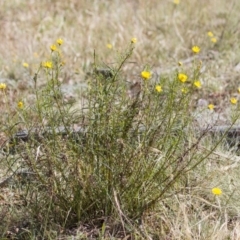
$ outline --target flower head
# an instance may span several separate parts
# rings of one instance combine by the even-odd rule
[[[178,66],[182,66],[183,64],[180,60],[178,63]]]
[[[141,77],[145,80],[146,80],[150,79],[152,74],[150,73],[152,72],[146,71],[142,71],[141,73]]]
[[[214,104],[209,104],[208,107],[209,110],[213,110],[215,108]]]
[[[209,37],[214,37],[214,34],[210,31],[208,31],[207,34]]]
[[[6,88],[7,87],[5,83],[0,83],[0,88],[1,90],[5,90]]]
[[[163,91],[161,86],[160,85],[156,85],[155,88],[156,91],[160,93],[161,92]]]
[[[212,188],[212,193],[215,195],[221,195],[222,194],[222,190],[219,188]]]
[[[57,51],[57,46],[54,44],[50,46],[51,51]]]
[[[238,102],[237,98],[232,97],[231,99],[230,97],[230,101],[233,105],[237,104],[237,100]]]
[[[177,5],[180,3],[180,0],[173,0],[173,3]]]
[[[216,37],[212,37],[211,40],[211,42],[216,43],[217,42],[217,38]]]
[[[51,61],[45,61],[47,62],[43,62],[42,65],[45,69],[46,68],[50,69],[54,66],[53,65]]]
[[[178,76],[178,80],[182,82],[183,83],[185,83],[187,81],[188,77],[187,75],[183,73],[179,73]]]
[[[112,49],[113,48],[112,44],[108,43],[106,46],[108,49]]]
[[[193,45],[192,50],[195,54],[198,54],[200,51],[200,47],[196,46],[194,46]]]
[[[63,40],[60,38],[58,39],[56,40],[58,41],[56,41],[59,46],[63,44]]]
[[[136,39],[135,37],[131,39],[131,43],[135,44],[137,41],[137,37]]]
[[[201,87],[201,82],[199,80],[195,80],[197,81],[193,81],[195,82],[193,83],[196,88],[200,89]]]
[[[28,68],[29,66],[29,64],[25,62],[21,65],[25,68]]]
[[[19,109],[21,109],[25,106],[24,105],[22,101],[19,101],[18,104],[17,104]]]

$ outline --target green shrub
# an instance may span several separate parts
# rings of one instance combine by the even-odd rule
[[[100,71],[95,60],[93,73],[88,81],[88,86],[83,97],[85,102],[78,111],[72,111],[71,105],[67,105],[64,100],[59,79],[62,65],[59,51],[52,50],[52,61],[42,63],[34,78],[36,97],[36,104],[25,109],[22,115],[25,125],[34,127],[33,133],[26,143],[20,144],[21,148],[14,146],[18,154],[22,157],[21,166],[29,170],[33,177],[21,187],[21,194],[27,207],[27,214],[30,222],[42,232],[58,226],[62,228],[75,226],[79,223],[87,223],[91,222],[99,227],[104,226],[104,222],[112,220],[113,225],[121,225],[124,230],[130,230],[140,224],[143,215],[150,210],[154,209],[156,203],[177,193],[187,184],[187,172],[191,171],[211,153],[198,151],[198,147],[206,131],[194,133],[193,104],[194,97],[201,85],[195,81],[190,81],[184,73],[174,72],[171,77],[167,76],[161,76],[153,81],[152,73],[147,66],[140,75],[138,82],[139,92],[130,98],[127,93],[129,89],[127,81],[121,74],[122,68],[130,58],[135,44],[131,43],[128,49],[121,56],[116,66]],[[196,62],[191,78],[196,79],[199,75],[199,68]],[[46,78],[47,82],[43,89],[38,88],[39,78]],[[73,126],[78,123],[77,131]]]

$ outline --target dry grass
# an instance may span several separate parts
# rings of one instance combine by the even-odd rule
[[[63,58],[65,63],[61,77],[64,90],[76,100],[75,109],[81,105],[78,95],[86,80],[86,73],[92,70],[94,61],[93,56],[95,50],[99,66],[115,66],[116,60],[129,43],[132,36],[138,39],[135,50],[131,58],[124,67],[123,74],[127,82],[134,82],[139,80],[139,72],[149,65],[155,76],[172,75],[177,67],[178,61],[182,61],[187,72],[193,67],[191,47],[195,45],[201,46],[202,72],[202,91],[194,98],[196,107],[200,98],[216,105],[215,113],[220,115],[219,123],[232,123],[232,107],[229,102],[230,97],[235,96],[239,99],[238,86],[240,68],[235,67],[240,63],[239,22],[240,1],[231,1],[217,0],[209,1],[188,0],[182,1],[176,6],[171,1],[157,0],[148,1],[140,0],[87,1],[81,0],[57,1],[45,0],[41,1],[5,0],[0,2],[0,33],[1,37],[0,54],[0,82],[5,82],[8,86],[8,91],[11,101],[7,106],[4,98],[0,99],[1,107],[0,112],[3,125],[1,129],[1,144],[6,138],[4,130],[8,120],[6,111],[10,109],[10,114],[15,114],[17,101],[21,100],[28,106],[34,101],[33,90],[33,77],[39,66],[40,62],[46,60],[49,56],[49,47],[59,37],[65,41],[62,47]],[[239,201],[240,191],[239,164],[240,158],[233,152],[228,151],[219,146],[207,159],[192,172],[185,175],[185,188],[176,186],[177,194],[159,202],[159,206],[155,209],[146,213],[140,230],[132,235],[125,234],[127,239],[240,239]],[[9,215],[10,220],[21,211],[22,202],[16,190],[1,187],[0,198],[0,208],[3,214]],[[77,226],[72,230],[65,231],[63,238],[68,239],[90,239],[90,236],[102,235],[102,239],[117,239],[112,229],[96,229],[90,224],[82,226]],[[17,228],[25,228],[24,223],[20,224],[16,221],[9,224],[9,236],[17,232]],[[211,195],[211,188],[217,186],[222,187],[223,195],[217,198]],[[53,233],[49,233],[49,238],[60,237],[61,233],[61,226],[53,226]],[[218,40],[216,44],[212,43],[207,35],[207,31],[212,31],[216,36]],[[211,148],[208,141],[202,148],[203,152]],[[14,206],[12,212],[4,213],[8,206]],[[25,61],[29,64],[29,69],[22,66]],[[46,79],[41,79],[40,87],[46,83]],[[113,45],[112,50],[105,47],[109,43]],[[29,232],[29,239],[34,238]],[[200,122],[204,119],[201,114]]]

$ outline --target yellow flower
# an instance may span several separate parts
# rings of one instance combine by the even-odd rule
[[[187,75],[183,73],[179,73],[178,76],[178,80],[182,82],[183,83],[185,83],[187,81],[188,77]]]
[[[222,194],[222,190],[219,188],[212,188],[212,193],[215,195],[221,195]]]
[[[200,52],[200,47],[196,46],[193,46],[192,49],[193,52],[197,54]]]
[[[213,110],[215,107],[213,104],[209,104],[208,107],[209,110]]]
[[[230,102],[233,104],[237,104],[237,100],[238,101],[236,98],[232,97],[231,99],[230,97]]]
[[[0,88],[1,90],[5,90],[6,88],[7,87],[5,83],[0,83]]]
[[[207,35],[212,38],[213,36],[214,38],[214,34],[210,31],[208,31]]]
[[[212,37],[211,40],[211,42],[216,43],[217,42],[217,38],[216,37]]]
[[[19,101],[17,105],[19,106],[17,107],[21,109],[25,106],[24,105],[22,101]]]
[[[141,77],[146,80],[150,79],[151,77],[151,73],[148,71],[142,71],[141,73]]]
[[[112,44],[108,44],[105,46],[109,49],[112,49],[113,48]]]
[[[57,51],[57,48],[55,44],[54,44],[50,46],[51,51]]]
[[[63,40],[60,38],[58,39],[56,40],[58,41],[56,41],[59,46],[63,44]]]
[[[180,3],[180,0],[173,0],[173,3],[177,5]]]
[[[201,82],[199,80],[195,80],[197,81],[193,81],[195,82],[193,83],[195,87],[200,89],[201,87]]]
[[[29,64],[25,62],[22,64],[24,68],[28,68],[29,66]]]
[[[155,88],[156,91],[160,93],[161,92],[163,91],[161,86],[160,85],[156,85]]]
[[[137,38],[132,38],[131,41],[131,43],[135,44],[137,42]]]
[[[184,94],[188,93],[188,89],[186,88],[182,88],[181,90],[183,94]]]
[[[53,66],[51,61],[45,61],[47,62],[43,62],[42,65],[43,67],[51,69]]]

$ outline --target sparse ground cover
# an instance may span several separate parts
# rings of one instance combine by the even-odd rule
[[[214,126],[236,126],[239,121],[240,86],[239,81],[240,64],[239,23],[240,2],[236,1],[145,1],[141,0],[107,1],[34,1],[13,0],[0,2],[0,24],[1,28],[0,63],[1,126],[0,133],[1,152],[0,161],[0,235],[2,239],[240,239],[239,202],[240,191],[238,143],[229,144],[224,135],[211,135]],[[20,139],[13,138],[18,131]]]

